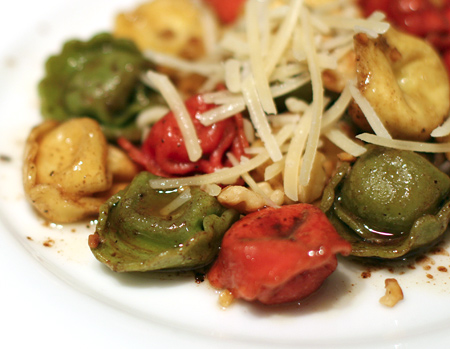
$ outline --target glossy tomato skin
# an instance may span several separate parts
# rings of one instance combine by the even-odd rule
[[[190,161],[181,131],[173,112],[169,113],[153,125],[140,150],[136,149],[122,138],[119,143],[128,153],[133,160],[141,165],[148,171],[156,175],[165,177],[180,176],[195,173],[210,173],[229,165],[224,154],[229,151],[238,159],[244,154],[244,150],[248,145],[243,129],[243,120],[240,114],[208,126],[204,126],[198,119],[198,115],[216,106],[205,103],[200,96],[194,96],[187,100],[185,104],[195,128],[202,150],[202,158],[194,163]]]
[[[206,3],[212,8],[222,23],[226,24],[230,24],[234,22],[239,16],[244,6],[245,0],[202,0]]]
[[[317,290],[328,276],[336,269],[337,263],[336,253],[347,255],[352,251],[349,243],[341,238],[323,212],[318,208],[309,204],[285,205],[280,208],[266,208],[243,217],[231,227],[224,237],[219,255],[207,275],[208,279],[212,286],[220,289],[225,288],[231,291],[234,297],[250,301],[258,301],[265,304],[277,304],[301,300]]]

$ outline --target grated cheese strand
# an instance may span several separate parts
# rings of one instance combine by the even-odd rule
[[[220,193],[222,189],[219,185],[215,184],[207,184],[203,185],[199,188],[211,196],[217,197]]]
[[[321,130],[321,122],[324,100],[323,92],[324,94],[321,72],[318,66],[317,51],[314,42],[314,38],[310,21],[310,15],[308,10],[305,7],[301,14],[301,23],[302,33],[301,38],[306,51],[308,66],[311,76],[313,94],[312,109],[312,119],[310,131],[300,173],[300,179],[299,184],[303,186],[307,186],[310,180],[310,177],[314,162],[315,155],[318,147]]]
[[[361,155],[366,152],[366,148],[362,146],[349,137],[341,130],[337,128],[331,128],[324,133],[327,138],[333,143],[341,149],[351,155],[355,157],[359,157]]]
[[[280,65],[275,68],[270,78],[271,82],[287,80],[299,75],[307,73],[307,70],[305,66],[299,63],[291,64],[293,63],[288,63],[284,65]],[[271,86],[272,93],[273,95],[273,91]]]
[[[364,134],[357,135],[356,138],[368,143],[401,150],[408,150],[417,152],[434,153],[441,153],[450,152],[450,143],[429,143],[413,141],[409,141],[393,139],[387,139],[373,134],[363,133]]]
[[[260,74],[265,70],[264,67],[261,48],[261,43],[259,34],[258,15],[258,0],[249,0],[246,4],[246,20],[247,38],[250,49],[250,63],[255,82],[255,87],[259,97],[259,100],[264,111],[269,114],[277,114],[276,108],[270,89],[268,80],[265,74]]]
[[[269,76],[272,74],[281,57],[285,51],[288,43],[292,36],[292,33],[298,20],[299,15],[303,6],[303,0],[291,0],[289,7],[288,15],[284,19],[273,41],[273,44],[269,52],[269,55],[266,60],[265,69],[266,75]]]
[[[242,90],[245,102],[247,106],[251,120],[255,128],[263,142],[271,158],[275,162],[281,160],[282,154],[278,145],[272,132],[266,116],[260,105],[258,96],[252,75],[248,75],[244,80],[242,84]]]
[[[223,75],[223,68],[221,64],[217,63],[208,63],[200,61],[192,62],[194,61],[188,61],[177,57],[147,49],[148,50],[143,51],[143,55],[148,59],[154,62],[159,65],[172,68],[181,71],[192,73],[196,73],[205,76],[215,75],[219,74]]]
[[[209,126],[215,123],[228,118],[237,114],[245,110],[245,104],[242,102],[235,102],[237,103],[223,105],[216,108],[211,109],[201,114],[199,114],[198,119],[204,126]]]
[[[160,214],[163,215],[168,215],[183,205],[190,200],[192,196],[189,187],[186,187],[176,198],[160,210]]]
[[[392,139],[392,137],[387,130],[382,122],[369,102],[361,93],[357,87],[352,84],[349,85],[350,92],[356,103],[357,103],[373,130],[378,136],[383,137],[388,139]]]
[[[240,92],[240,83],[241,85],[240,72],[241,64],[239,60],[233,59],[228,59],[225,63],[225,84],[227,88],[230,92],[236,93]]]
[[[264,180],[267,181],[268,181],[274,178],[278,175],[281,174],[284,168],[284,159],[280,160],[280,161],[273,163],[265,168],[264,175]]]
[[[444,123],[436,128],[431,132],[431,136],[434,137],[442,137],[446,136],[450,134],[450,117],[446,119]]]
[[[355,30],[355,27],[359,28],[363,28],[366,30],[375,32],[378,34],[383,34],[387,32],[390,27],[390,23],[379,21],[377,16],[371,19],[352,18],[341,16],[322,16],[321,19],[322,21],[331,27],[341,29],[350,29]]]
[[[258,185],[251,175],[247,172],[241,174],[241,176],[245,182],[246,182],[250,189],[260,196],[264,199],[267,206],[274,207],[278,207],[266,194]],[[227,156],[233,166],[235,166],[239,165],[239,162],[235,156],[231,153],[227,153]],[[247,159],[243,161],[248,161],[248,159]]]
[[[285,158],[284,179],[283,178],[285,195],[293,201],[298,201],[299,197],[299,190],[300,168],[302,161],[302,155],[305,149],[312,120],[312,107],[310,107],[300,120],[295,130],[293,138],[291,140],[288,151]]]
[[[154,106],[147,108],[143,110],[137,115],[136,119],[136,123],[139,128],[143,129],[145,126],[150,125],[156,122],[163,117],[170,111],[166,106],[162,105],[154,105]]]
[[[226,31],[222,39],[219,44],[223,50],[232,52],[234,57],[244,57],[248,56],[249,52],[249,48],[247,42],[241,37],[234,32]]]
[[[339,97],[335,102],[329,109],[324,112],[322,119],[322,130],[328,127],[337,121],[343,115],[352,99],[352,98],[348,84],[347,84]]]
[[[242,101],[243,103],[243,97],[239,94],[231,93],[230,91],[224,90],[220,90],[222,91],[207,92],[202,94],[202,99],[206,102],[204,103],[213,104],[226,104],[233,103],[238,101]]]
[[[196,4],[196,5],[200,12],[201,17],[202,35],[204,45],[207,56],[213,56],[215,52],[215,48],[217,44],[217,39],[219,36],[215,16],[212,10],[207,7],[203,6],[200,4]]]
[[[289,97],[285,100],[285,104],[290,113],[302,113],[306,111],[309,106],[309,104],[305,101],[301,99],[299,99],[295,97]]]
[[[202,154],[202,149],[191,118],[181,97],[172,83],[167,76],[151,71],[147,71],[147,77],[159,91],[166,101],[172,111],[177,122],[184,140],[186,148],[190,161],[195,162],[201,158]]]

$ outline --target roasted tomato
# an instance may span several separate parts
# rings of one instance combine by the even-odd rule
[[[226,288],[237,298],[241,298],[248,301],[258,301],[265,304],[276,304],[297,301],[306,297],[318,289],[324,281],[337,267],[337,252],[347,256],[351,251],[350,244],[341,239],[334,228],[320,209],[309,204],[284,205],[280,208],[266,208],[246,216],[233,225],[224,237],[218,257],[207,275],[212,286],[221,289]]]
[[[215,12],[222,23],[227,24],[233,23],[237,19],[243,8],[244,4],[246,0],[226,0],[228,1],[220,0],[204,0],[204,2],[210,5]]]
[[[228,151],[232,152],[238,159],[244,154],[244,149],[248,144],[243,131],[243,120],[240,114],[209,126],[202,125],[196,116],[214,107],[214,105],[205,103],[200,96],[194,96],[186,101],[186,106],[192,119],[202,150],[203,157],[195,162],[190,162],[180,129],[174,115],[170,112],[153,126],[140,151],[124,139],[119,139],[119,144],[126,150],[134,161],[140,164],[148,171],[156,175],[166,177],[185,175],[192,173],[210,173],[229,165],[224,155]]]

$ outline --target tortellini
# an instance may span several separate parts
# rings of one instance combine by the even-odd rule
[[[188,270],[203,267],[210,263],[216,257],[223,236],[230,226],[239,219],[239,213],[233,209],[228,209],[221,205],[216,198],[204,192],[199,187],[189,187],[189,196],[181,200],[181,205],[170,206],[183,194],[179,189],[159,190],[150,187],[149,180],[157,178],[150,173],[142,171],[135,178],[128,187],[113,196],[101,207],[96,232],[89,236],[89,244],[95,257],[111,269],[118,272],[184,270]]]
[[[33,129],[27,140],[23,171],[23,177],[25,193],[28,199],[42,216],[49,221],[56,223],[62,223],[75,222],[85,218],[97,215],[100,205],[110,196],[129,182],[138,172],[137,168],[122,151],[108,144],[99,125],[95,120],[88,118],[77,118],[61,123],[54,121],[46,121]]]
[[[430,45],[420,38],[390,28],[387,32],[376,39],[369,38],[366,34],[360,33],[355,36],[354,44],[356,56],[357,84],[360,91],[369,102],[393,138],[423,141],[429,139],[431,132],[447,118],[450,104],[450,91],[448,73],[439,55]],[[352,115],[355,122],[364,128],[368,128],[368,124],[358,109],[353,109]]]
[[[108,139],[114,140],[121,136],[133,141],[139,141],[142,133],[134,123],[138,113],[154,103],[159,103],[160,97],[140,80],[141,74],[152,66],[146,59],[131,40],[114,38],[110,33],[100,33],[86,41],[70,40],[65,43],[60,53],[49,58],[46,63],[44,77],[40,82],[38,88],[40,98],[42,115],[46,119],[61,121],[76,117],[90,117],[96,119],[101,125],[104,133]]]
[[[196,59],[204,55],[203,34],[203,29],[201,23],[201,13],[199,8],[192,1],[186,0],[157,0],[147,2],[142,4],[132,11],[119,14],[116,19],[115,31],[114,34],[118,37],[131,39],[136,42],[139,48],[143,51],[149,49],[160,52],[189,59]]]
[[[450,219],[450,178],[422,156],[413,152],[374,146],[368,146],[367,151],[351,166],[347,163],[343,164],[328,185],[322,198],[321,209],[325,211],[340,235],[352,244],[352,255],[360,257],[373,257],[387,259],[399,258],[435,244],[443,235]]]

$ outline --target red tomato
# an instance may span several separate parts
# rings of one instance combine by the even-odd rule
[[[231,291],[234,297],[250,301],[258,301],[265,304],[276,304],[300,300],[317,290],[328,276],[334,271],[337,265],[336,253],[347,255],[351,252],[351,245],[340,237],[323,212],[318,208],[309,204],[284,205],[280,208],[266,208],[248,215],[244,217],[233,225],[225,235],[221,247],[218,258],[207,275],[208,279],[212,286],[220,289],[225,288]]]
[[[393,1],[391,0],[359,0],[358,3],[360,7],[361,7],[363,11],[365,16],[368,16],[373,12],[378,10],[379,11],[386,13],[389,6],[389,2]]]
[[[209,126],[203,126],[197,118],[198,113],[204,112],[214,107],[214,105],[204,103],[200,96],[194,96],[185,102],[197,133],[202,150],[203,157],[198,162],[190,162],[180,129],[174,115],[171,111],[154,125],[142,146],[141,150],[136,149],[133,145],[123,139],[119,139],[119,144],[125,149],[133,160],[141,165],[148,171],[156,175],[166,177],[196,173],[210,173],[225,166],[229,165],[224,155],[228,150],[239,159],[244,153],[244,148],[248,146],[243,130],[243,120],[240,114]]]
[[[243,8],[244,4],[246,0],[204,0],[215,12],[220,20],[225,24],[231,24],[237,19]]]

